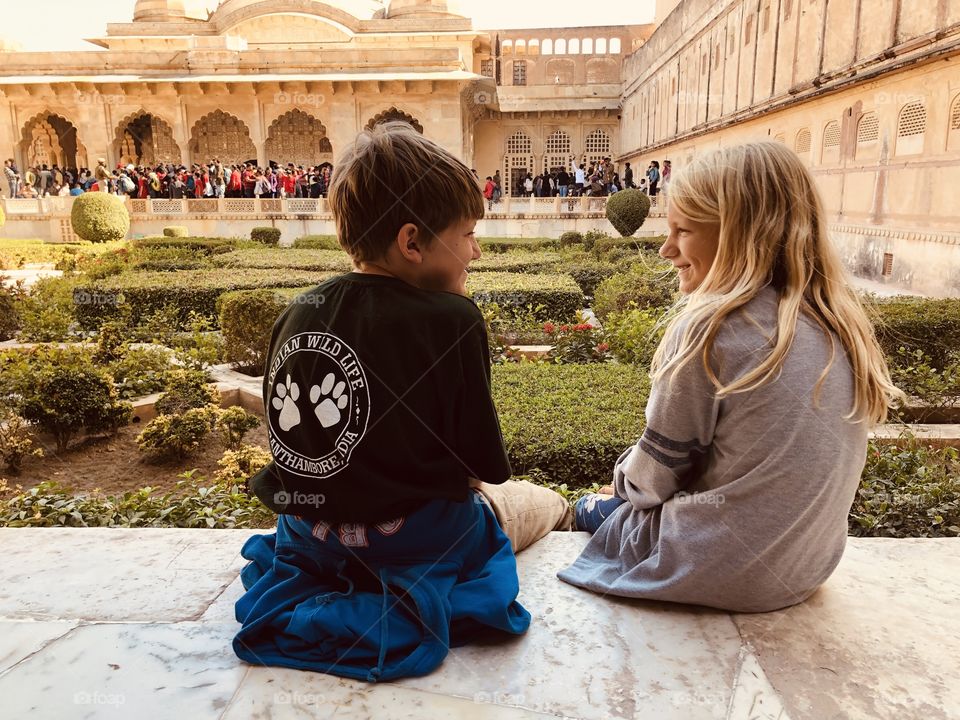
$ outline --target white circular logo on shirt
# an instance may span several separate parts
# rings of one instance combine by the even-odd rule
[[[325,478],[335,474],[347,466],[351,453],[365,433],[370,413],[369,388],[364,370],[351,347],[332,334],[320,332],[307,332],[292,336],[281,346],[271,363],[268,376],[267,418],[270,449],[278,466],[298,475],[314,478]]]

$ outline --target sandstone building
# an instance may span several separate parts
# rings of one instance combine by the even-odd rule
[[[0,152],[27,165],[91,166],[102,156],[109,164],[221,160],[315,164],[332,160],[360,129],[385,118],[402,118],[464,159],[483,176],[500,170],[508,197],[516,192],[523,175],[609,155],[642,171],[650,160],[671,160],[676,171],[701,151],[746,139],[769,138],[789,144],[816,175],[829,207],[832,231],[850,267],[862,275],[933,293],[960,294],[960,215],[956,212],[960,179],[960,0],[657,0],[655,21],[648,25],[522,30],[477,29],[444,0],[223,0],[212,14],[195,12],[187,0],[137,0],[132,22],[110,23],[94,52],[21,52],[11,40],[0,41]],[[559,203],[507,204],[507,215],[539,213],[565,223]],[[547,232],[541,221],[508,231]]]

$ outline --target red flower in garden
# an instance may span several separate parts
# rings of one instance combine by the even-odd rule
[[[562,332],[566,332],[569,330],[569,326],[565,324],[560,326],[560,331]]]
[[[575,326],[575,331],[588,331],[593,329],[593,325],[586,323],[580,323]]]
[[[601,343],[596,347],[597,351],[601,353],[607,352],[609,350],[609,346],[608,344],[604,342],[605,343]]]
[[[555,326],[552,322],[547,322],[542,326],[545,333],[552,334],[555,330]]]

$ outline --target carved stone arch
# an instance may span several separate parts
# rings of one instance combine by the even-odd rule
[[[216,110],[204,116],[194,124],[191,131],[190,150],[194,162],[203,163],[215,158],[226,164],[238,164],[257,158],[257,152],[246,124],[235,116],[220,110]]]
[[[296,13],[302,15],[309,15],[327,21],[334,26],[338,26],[349,33],[355,34],[361,31],[360,19],[344,10],[316,0],[262,0],[258,2],[248,3],[243,0],[225,0],[211,15],[208,21],[215,29],[218,34],[224,34],[230,29],[248,20],[269,15]]]
[[[270,126],[265,144],[266,161],[274,161],[283,166],[290,162],[307,167],[316,166],[333,160],[333,150],[324,125],[319,119],[310,114],[298,109],[293,109],[277,117]]]
[[[401,121],[409,124],[420,133],[423,134],[423,127],[421,123],[411,115],[393,106],[386,110],[381,112],[376,115],[366,124],[365,129],[372,130],[376,125],[391,121]]]
[[[183,162],[181,149],[175,139],[172,124],[158,113],[147,111],[142,108],[128,115],[119,123],[116,129],[115,145],[116,155],[122,165],[133,164],[139,166],[154,166],[161,163],[179,164]]]
[[[90,163],[85,146],[80,141],[77,126],[63,115],[49,111],[45,111],[35,115],[24,123],[21,134],[20,148],[25,166],[57,165],[62,168],[74,168],[89,167]]]

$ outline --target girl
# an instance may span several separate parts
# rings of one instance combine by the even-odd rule
[[[870,323],[845,276],[827,233],[825,212],[811,176],[794,153],[774,141],[724,148],[692,164],[673,179],[668,213],[669,235],[659,253],[678,269],[680,296],[651,367],[652,389],[646,410],[647,426],[639,442],[621,455],[614,468],[613,497],[598,494],[581,500],[576,509],[578,527],[595,533],[580,557],[558,577],[595,592],[704,605],[740,612],[770,611],[804,601],[830,576],[841,558],[847,536],[847,518],[865,461],[868,430],[885,419],[889,403],[901,393],[893,385]]]

